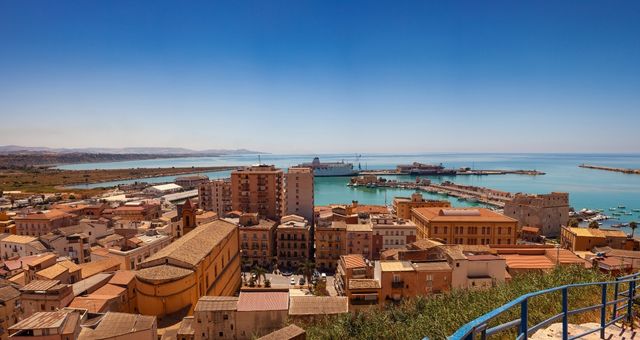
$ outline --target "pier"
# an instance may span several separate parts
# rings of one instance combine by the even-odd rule
[[[420,176],[447,176],[470,175],[475,175],[479,176],[486,175],[505,175],[509,174],[526,175],[534,176],[541,175],[545,175],[546,173],[541,171],[533,170],[478,170],[464,169],[460,169],[453,172],[454,173],[438,174],[424,174]],[[407,173],[399,171],[396,169],[382,169],[378,170],[364,170],[359,172],[360,175],[408,175]]]
[[[582,164],[578,167],[583,168],[599,170],[617,172],[619,172],[627,174],[640,174],[640,169],[621,168],[602,166],[583,164]]]
[[[505,203],[513,198],[513,193],[482,187],[462,185],[447,181],[441,184],[432,184],[429,179],[417,180],[415,182],[393,181],[389,181],[379,178],[372,179],[365,177],[360,178],[353,180],[347,185],[353,187],[382,188],[392,188],[411,189],[449,197],[453,197],[475,203],[479,203],[494,207],[499,209],[504,208]]]

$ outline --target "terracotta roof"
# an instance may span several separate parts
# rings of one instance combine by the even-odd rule
[[[35,237],[23,235],[14,235],[12,234],[0,240],[0,242],[12,243],[23,244],[27,244],[37,240],[37,238]]]
[[[60,281],[58,280],[32,280],[30,283],[19,289],[22,291],[46,291],[52,288],[60,283]]]
[[[362,255],[358,254],[353,254],[351,255],[341,255],[342,260],[345,265],[345,269],[349,269],[366,267],[366,263],[364,258]]]
[[[20,295],[20,291],[12,286],[10,285],[5,285],[7,286],[0,287],[0,302],[5,302],[19,297]]]
[[[417,249],[421,249],[423,250],[432,248],[443,244],[439,242],[434,240],[428,239],[422,239],[417,241],[416,241],[408,245],[409,248]]]
[[[443,250],[445,254],[449,257],[454,260],[466,260],[466,257],[463,252],[463,248],[459,245],[442,245],[437,247],[442,250]]]
[[[219,311],[223,310],[230,311],[234,311],[237,309],[238,297],[216,296],[202,296],[198,301],[194,310],[195,312],[204,311]]]
[[[69,270],[68,268],[62,265],[58,264],[53,265],[37,272],[36,275],[43,277],[47,279],[54,279],[56,278],[65,272],[68,272]]]
[[[61,210],[53,209],[51,210],[38,212],[29,214],[25,216],[16,217],[13,219],[20,220],[30,220],[55,219],[65,217],[71,217],[74,216]]]
[[[265,311],[288,310],[289,304],[289,292],[253,292],[241,291],[239,297],[237,307],[237,312],[250,311]]]
[[[424,207],[422,208],[416,208],[412,209],[412,212],[422,218],[428,221],[445,221],[449,222],[454,221],[468,221],[489,222],[517,222],[517,220],[484,208],[446,208]]]
[[[467,259],[470,261],[485,261],[500,260],[504,260],[504,258],[495,255],[487,254],[484,254],[480,255],[467,255]]]
[[[50,312],[37,312],[10,327],[9,330],[36,329],[58,329],[65,325],[65,323],[70,315],[78,315],[80,314],[63,310]]]
[[[284,340],[297,338],[305,334],[306,334],[305,330],[301,328],[294,324],[292,324],[273,332],[266,335],[257,340]]]
[[[509,254],[500,254],[501,257],[505,258],[507,267],[510,269],[552,269],[555,265],[550,259],[543,255],[531,255]]]
[[[539,234],[540,232],[540,228],[528,226],[523,226],[521,229],[522,232],[532,233],[535,234]]]
[[[23,258],[24,261],[23,261],[25,265],[30,266],[36,266],[50,260],[58,258],[57,257],[57,255],[52,253],[42,253],[44,254],[40,254]]]
[[[109,283],[112,284],[116,285],[125,286],[135,279],[135,271],[127,270],[120,270],[115,272],[114,276],[110,279]]]
[[[159,259],[170,259],[194,267],[205,257],[219,244],[228,236],[238,228],[235,224],[222,220],[217,220],[199,226],[193,230],[162,249],[140,264],[143,266]]]
[[[348,283],[349,290],[350,289],[380,289],[380,283],[378,280],[372,279],[350,279]]]
[[[626,238],[627,236],[625,232],[621,230],[615,229],[605,229],[593,228],[571,227],[566,227],[568,230],[578,236],[587,237],[603,238],[610,237]]]
[[[92,295],[102,295],[117,296],[126,292],[126,289],[112,284],[106,284],[97,290],[92,293]]]
[[[83,336],[86,335],[86,339],[109,339],[151,329],[153,328],[156,322],[156,317],[137,314],[118,313],[112,312],[107,312],[92,332],[83,332]]]
[[[83,279],[85,279],[96,274],[107,271],[114,270],[118,270],[120,266],[120,262],[114,258],[106,258],[106,259],[80,264],[79,266],[81,269],[81,275]],[[111,269],[115,267],[118,268]]]
[[[136,271],[136,277],[144,281],[156,283],[178,280],[194,273],[194,271],[192,270],[170,265],[161,265],[145,268],[140,269]]]
[[[75,271],[81,270],[80,266],[79,266],[73,262],[72,262],[68,260],[62,260],[64,261],[57,262],[57,264],[65,267],[68,268],[70,273],[77,272]]]
[[[381,214],[387,214],[389,213],[389,209],[385,206],[381,205],[359,205],[357,206],[352,208],[352,212],[355,213],[362,213]]]
[[[118,297],[109,295],[108,296],[91,294],[87,296],[78,296],[74,298],[71,302],[68,307],[72,308],[85,309],[92,313],[102,313],[106,311],[106,308],[109,302]]]
[[[348,311],[348,298],[343,296],[336,297],[328,296],[292,296],[290,299],[289,315],[323,315],[347,313]]]

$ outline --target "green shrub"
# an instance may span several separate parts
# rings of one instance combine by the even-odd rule
[[[428,297],[418,297],[406,300],[399,305],[387,307],[383,310],[373,309],[357,313],[326,317],[312,324],[302,325],[307,331],[309,339],[421,339],[426,336],[432,339],[444,339],[464,324],[524,294],[571,283],[609,281],[613,279],[597,271],[575,266],[565,266],[546,273],[535,272],[514,276],[510,284],[502,284],[486,290],[456,290],[440,296]],[[529,302],[529,326],[534,325],[561,311],[561,292],[532,298]],[[570,309],[574,309],[599,303],[602,294],[599,287],[572,288],[569,292]],[[519,318],[519,309],[517,306],[492,322],[489,327]],[[598,320],[599,310],[577,315],[571,318],[570,322],[580,323]],[[503,334],[512,338],[512,334]]]

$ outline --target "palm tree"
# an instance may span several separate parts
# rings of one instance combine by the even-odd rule
[[[634,221],[633,221],[629,223],[629,227],[632,231],[631,238],[633,238],[635,233],[635,229],[636,230],[638,226],[636,222]]]
[[[593,221],[589,223],[588,227],[594,229],[599,229],[599,225],[597,221]]]
[[[258,282],[258,286],[260,285],[261,281],[262,278],[266,279],[266,275],[267,271],[263,268],[259,266],[257,266],[252,270],[252,274],[255,275]]]
[[[307,259],[305,259],[303,263],[300,264],[300,266],[299,270],[300,270],[307,281],[308,288],[310,288],[310,284],[313,273],[315,269],[315,263]]]

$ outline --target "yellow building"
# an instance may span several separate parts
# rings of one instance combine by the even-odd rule
[[[240,271],[239,230],[235,224],[222,220],[218,220],[199,226],[171,244],[150,257],[139,265],[136,274],[136,285],[138,309],[141,314],[161,316],[174,313],[188,307],[191,314],[199,298],[204,295],[223,296],[232,296],[237,292],[240,286]]]
[[[575,227],[561,227],[561,243],[562,247],[573,251],[590,251],[595,247],[603,247],[608,246],[615,249],[633,250],[634,246],[633,240],[631,239],[627,242],[628,239],[626,233],[620,230],[610,229],[599,229]]]
[[[414,193],[409,197],[395,197],[393,201],[393,212],[398,218],[405,219],[411,219],[411,209],[415,208],[430,207],[450,207],[451,205],[449,201],[443,200],[425,200],[421,193]]]
[[[517,220],[484,208],[413,208],[412,213],[412,218],[417,227],[417,240],[428,238],[440,240],[444,243],[453,244],[475,245],[494,244],[515,244],[517,237]]]

